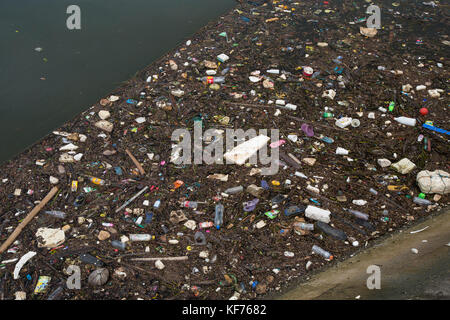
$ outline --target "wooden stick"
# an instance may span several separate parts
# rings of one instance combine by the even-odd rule
[[[142,175],[146,174],[145,173],[145,172],[143,168],[139,162],[137,160],[131,153],[127,148],[126,150],[125,150],[128,155],[136,166],[141,174]]]
[[[187,260],[188,258],[188,256],[181,256],[179,257],[169,257],[151,258],[134,258],[130,260],[135,261],[155,261],[159,260],[164,261],[162,260],[169,261],[180,261]]]
[[[24,228],[37,214],[52,198],[57,192],[58,191],[58,187],[54,186],[50,191],[40,203],[32,209],[32,210],[26,217],[16,228],[13,232],[3,244],[0,248],[0,254],[6,250],[15,240]]]

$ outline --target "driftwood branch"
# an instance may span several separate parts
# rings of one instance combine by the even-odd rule
[[[13,232],[3,244],[0,248],[0,253],[4,252],[15,240],[25,227],[38,213],[53,197],[58,191],[58,187],[54,186],[50,191],[40,203],[32,209],[32,210],[26,217],[16,228]]]

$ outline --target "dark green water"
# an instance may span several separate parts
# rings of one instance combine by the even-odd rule
[[[177,45],[185,41],[203,26],[230,10],[236,4],[233,0],[32,0],[0,0],[0,163],[10,159],[47,134],[89,107],[124,81]],[[74,4],[81,8],[81,30],[69,30],[65,24],[69,16],[66,12],[68,6]],[[41,53],[34,50],[38,47],[42,47]]]

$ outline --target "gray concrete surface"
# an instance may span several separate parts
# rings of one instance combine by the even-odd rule
[[[436,299],[450,300],[450,246],[450,209],[446,208],[445,212],[428,218],[422,222],[408,229],[395,234],[376,245],[320,273],[315,274],[307,281],[284,293],[275,299],[290,300],[325,299],[329,300],[360,299],[372,300],[383,299],[417,299],[421,300]],[[381,288],[369,290],[367,286],[367,279],[371,274],[366,273],[369,265],[376,265],[380,267],[381,275]],[[409,233],[429,226],[426,230],[416,233]],[[412,247],[418,249],[418,254],[411,252]]]

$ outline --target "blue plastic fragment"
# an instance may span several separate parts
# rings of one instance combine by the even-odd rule
[[[445,130],[437,127],[426,124],[423,124],[422,127],[436,132],[448,135],[450,135],[450,131]]]

